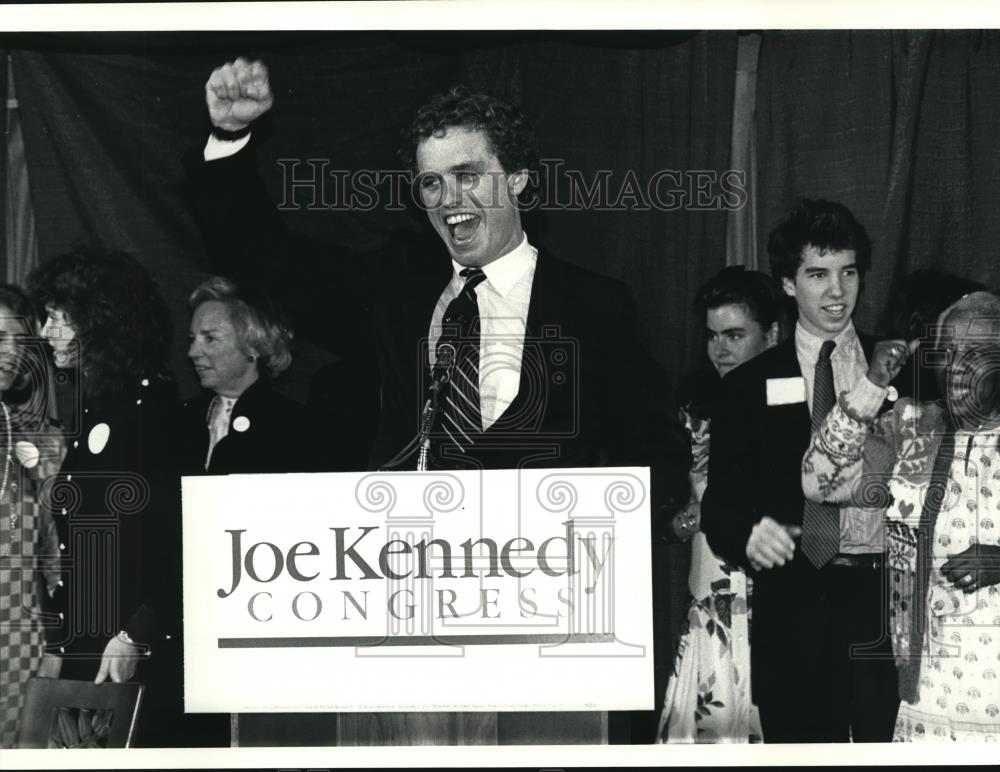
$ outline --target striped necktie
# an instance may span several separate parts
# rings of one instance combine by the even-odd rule
[[[487,277],[479,268],[466,268],[459,273],[466,281],[458,295],[451,301],[444,313],[442,334],[437,344],[436,353],[438,361],[446,361],[450,358],[454,361],[448,386],[444,391],[444,403],[442,407],[440,427],[447,437],[447,441],[464,454],[482,429],[482,416],[479,387],[480,345],[481,332],[478,302],[475,289]]]
[[[816,568],[821,568],[839,551],[840,531],[839,507],[824,503],[818,503],[806,500],[804,508],[801,541],[802,552]],[[827,415],[835,403],[835,392],[831,359],[832,352],[836,344],[831,339],[822,344],[815,368],[813,387],[812,414],[812,433],[816,432],[822,427]]]

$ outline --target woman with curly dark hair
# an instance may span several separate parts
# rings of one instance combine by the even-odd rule
[[[56,368],[76,374],[77,410],[61,416],[68,452],[59,475],[51,479],[48,492],[63,546],[72,560],[52,601],[63,627],[49,636],[50,650],[62,658],[62,677],[125,681],[134,677],[139,660],[155,654],[158,640],[170,635],[164,620],[176,617],[173,596],[162,581],[165,566],[179,550],[179,508],[169,451],[175,389],[164,368],[171,333],[167,309],[150,274],[134,257],[122,252],[86,247],[49,259],[27,277],[31,295],[47,317],[41,332],[51,348]]]
[[[137,374],[162,374],[170,341],[170,323],[167,309],[152,276],[129,254],[83,247],[53,258],[34,270],[27,280],[37,305],[48,315],[42,332],[52,347],[56,368],[77,368],[83,378],[84,392],[92,398],[113,399],[134,388]]]

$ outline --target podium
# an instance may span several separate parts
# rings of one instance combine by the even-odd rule
[[[232,742],[236,747],[599,744],[619,739],[619,711],[642,709],[653,689],[648,470],[604,468],[256,476],[184,479],[185,643],[186,698],[193,711],[234,711]]]

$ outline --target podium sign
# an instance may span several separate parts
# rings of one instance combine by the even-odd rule
[[[183,478],[185,702],[190,712],[636,710],[653,708],[653,683],[648,476],[647,468],[606,468],[227,476]]]

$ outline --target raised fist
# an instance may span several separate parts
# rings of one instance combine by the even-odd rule
[[[918,339],[908,344],[905,340],[886,340],[876,342],[870,361],[867,375],[870,381],[880,387],[887,387],[900,371],[903,365],[909,356],[916,348],[919,343]]]
[[[245,128],[271,108],[273,104],[273,96],[269,83],[267,66],[262,62],[238,58],[214,70],[206,83],[206,100],[212,125],[227,131],[238,131]]]

